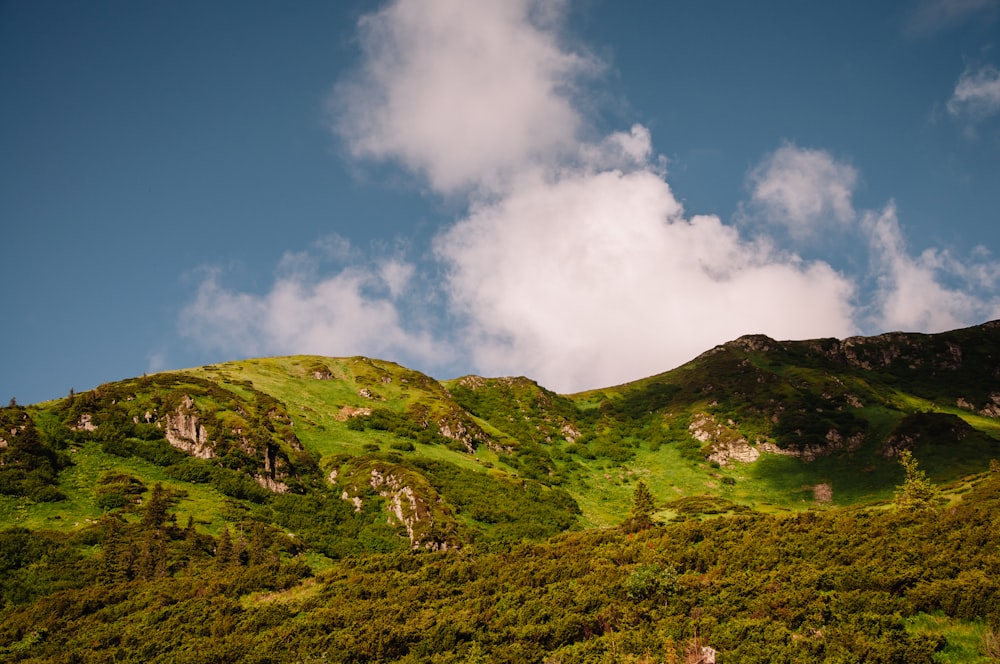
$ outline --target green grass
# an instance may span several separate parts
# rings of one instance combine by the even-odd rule
[[[67,500],[45,503],[36,503],[26,499],[0,496],[0,522],[33,529],[69,531],[85,527],[98,521],[105,513],[94,501],[99,479],[106,472],[125,473],[141,479],[147,487],[146,498],[157,481],[165,488],[179,492],[183,495],[173,510],[182,526],[190,515],[201,529],[217,535],[226,521],[225,517],[226,505],[231,500],[210,486],[179,481],[166,477],[161,467],[137,458],[123,458],[103,453],[98,443],[90,443],[76,448],[70,454],[74,464],[60,473],[58,487],[67,496]],[[130,518],[138,518],[138,511],[133,511]]]
[[[983,654],[984,637],[989,627],[982,621],[968,622],[949,617],[939,613],[933,615],[921,613],[907,620],[907,630],[913,634],[939,634],[945,636],[947,643],[943,650],[934,654],[934,661],[943,664],[988,664],[998,662],[996,658]]]

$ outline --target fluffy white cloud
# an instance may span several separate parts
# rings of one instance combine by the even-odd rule
[[[1000,70],[991,65],[986,65],[974,70],[970,68],[965,70],[960,77],[953,94],[947,105],[948,110],[951,115],[968,120],[974,123],[982,120],[992,115],[1000,113]]]
[[[831,223],[845,224],[855,219],[852,197],[858,178],[857,172],[852,166],[838,161],[826,151],[802,148],[787,142],[767,157],[751,171],[748,178],[751,190],[751,217],[755,220],[786,228],[793,239],[802,240],[812,236]]]
[[[996,288],[1000,275],[1000,263],[994,262],[982,248],[967,259],[960,262],[941,250],[929,249],[915,257],[909,254],[898,220],[895,205],[891,204],[879,212],[869,212],[864,215],[862,226],[869,238],[878,285],[873,300],[872,321],[878,329],[937,332],[1000,317],[1000,299],[996,295]]]
[[[502,180],[528,163],[571,148],[581,121],[569,98],[576,78],[597,66],[591,59],[560,48],[553,26],[564,2],[552,0],[398,0],[359,22],[364,61],[356,75],[337,86],[331,99],[336,129],[355,157],[399,160],[412,170],[425,176],[437,191],[450,192]]]
[[[267,293],[259,295],[228,289],[221,285],[219,270],[210,270],[201,283],[194,300],[181,311],[180,332],[205,347],[248,356],[292,354],[361,355],[390,358],[422,364],[442,361],[446,357],[442,348],[428,333],[410,331],[403,323],[398,302],[408,294],[408,285],[413,273],[412,266],[392,258],[371,266],[351,266],[321,277],[314,268],[315,257],[308,254],[288,255],[282,262],[282,273]]]
[[[487,374],[526,373],[557,390],[569,391],[617,383],[677,366],[713,345],[749,332],[761,332],[784,338],[853,333],[850,283],[823,263],[805,264],[793,257],[773,254],[766,246],[742,241],[736,230],[707,215],[687,219],[666,182],[658,174],[642,168],[634,171],[564,171],[554,182],[537,174],[523,177],[506,198],[473,210],[469,217],[438,237],[437,253],[450,268],[447,288],[453,302],[468,319],[470,348],[479,369]]]
[[[785,143],[749,172],[743,222],[758,224],[750,238],[715,216],[687,215],[667,184],[663,159],[655,156],[649,131],[641,125],[595,139],[574,104],[573,83],[596,64],[563,48],[558,37],[561,0],[396,0],[360,22],[363,61],[355,75],[334,89],[335,128],[356,158],[397,161],[442,194],[468,193],[468,213],[435,237],[433,264],[424,273],[399,256],[352,263],[354,252],[345,239],[329,238],[314,251],[286,255],[270,292],[255,295],[222,287],[217,272],[209,273],[181,317],[184,334],[207,345],[245,354],[308,353],[379,356],[432,370],[466,353],[465,369],[486,374],[526,374],[559,391],[572,391],[623,382],[677,366],[714,345],[749,332],[782,338],[837,336],[895,328],[934,331],[1000,316],[1000,265],[982,252],[960,262],[939,249],[910,256],[892,204],[880,213],[854,211],[852,199],[859,173],[827,152]],[[844,275],[822,261],[806,261],[779,244],[814,240],[831,229],[857,234],[871,254],[872,274]],[[989,102],[994,73],[979,71],[956,89],[955,113]],[[858,287],[869,280],[877,284],[874,296]],[[323,269],[324,259],[349,267]]]

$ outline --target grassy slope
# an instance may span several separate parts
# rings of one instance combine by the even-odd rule
[[[992,384],[980,376],[994,356],[993,331],[975,330],[936,336],[916,335],[905,339],[910,355],[927,352],[927,361],[913,370],[912,357],[866,371],[833,357],[834,341],[782,343],[764,339],[765,349],[736,342],[720,347],[673,371],[619,386],[568,396],[556,395],[527,379],[471,379],[440,382],[394,363],[364,358],[278,357],[219,364],[177,372],[208,381],[248,400],[259,390],[283,403],[299,440],[317,459],[324,474],[343,465],[345,458],[373,452],[396,453],[404,465],[421,458],[448,463],[485,478],[513,478],[532,470],[539,481],[560,486],[573,496],[582,510],[582,527],[617,525],[627,513],[636,479],[643,479],[664,507],[663,517],[672,515],[668,502],[690,496],[712,495],[763,510],[817,508],[812,488],[821,483],[832,486],[834,504],[845,505],[886,500],[902,478],[899,466],[880,449],[909,414],[925,412],[958,415],[976,435],[949,441],[922,440],[913,450],[932,479],[944,483],[984,470],[990,458],[1000,456],[1000,421],[956,407],[956,399],[967,394],[981,402]],[[101,472],[117,468],[151,484],[159,481],[188,494],[179,504],[180,513],[196,515],[214,531],[221,527],[223,496],[210,486],[169,480],[158,466],[133,458],[113,457],[92,446],[73,450],[74,465],[60,474],[59,487],[71,500],[38,504],[0,496],[0,513],[4,521],[63,529],[99,516],[91,489]],[[708,463],[686,429],[692,416],[703,412],[731,425],[732,436],[786,444],[777,421],[796,409],[819,422],[819,430],[845,422],[866,431],[866,441],[857,451],[835,453],[810,462],[766,453],[754,464],[736,463],[723,467]],[[457,412],[492,438],[492,445],[478,444],[473,452],[405,439],[389,431],[349,428],[345,413],[364,408],[381,408],[412,417],[418,411],[431,421]],[[936,368],[933,353],[952,352],[946,343],[964,344],[969,362],[951,373]],[[885,355],[888,341],[878,337],[852,349],[863,359]],[[41,404],[33,410],[40,426],[53,426],[53,404]],[[413,446],[413,452],[393,452],[400,444]],[[566,439],[564,425],[575,433]]]

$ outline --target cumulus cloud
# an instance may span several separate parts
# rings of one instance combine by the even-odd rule
[[[401,255],[359,261],[349,243],[335,236],[308,252],[287,254],[271,289],[261,295],[225,288],[217,271],[209,272],[181,318],[186,336],[244,355],[286,353],[367,354],[433,369],[462,355],[465,369],[487,374],[527,374],[555,390],[572,391],[618,383],[672,368],[717,344],[747,333],[763,333],[782,339],[848,335],[894,328],[931,331],[1000,315],[995,295],[1000,267],[984,253],[959,262],[939,249],[910,256],[893,205],[880,212],[856,212],[852,199],[859,177],[856,169],[824,151],[784,143],[748,173],[744,223],[757,222],[752,235],[740,234],[744,226],[685,211],[667,183],[665,161],[655,153],[649,129],[639,125],[601,137],[574,105],[575,85],[600,65],[566,48],[559,38],[562,2],[555,0],[395,0],[360,22],[362,60],[357,70],[335,88],[332,101],[335,129],[355,158],[398,162],[444,196],[467,195],[467,210],[434,238],[432,263],[426,272]],[[805,260],[779,242],[813,240],[831,229],[858,235],[871,254],[874,275],[845,275],[821,260]],[[874,297],[858,292],[869,276],[877,285]]]
[[[577,78],[596,68],[595,60],[561,48],[554,29],[564,3],[555,0],[399,0],[362,19],[359,26],[363,59],[359,71],[336,87],[330,101],[335,127],[355,157],[399,161],[426,178],[434,189],[448,193],[501,180],[530,162],[572,148],[581,120],[570,99]]]
[[[837,160],[826,151],[799,147],[789,142],[769,155],[751,171],[748,177],[751,193],[749,210],[753,220],[784,228],[793,239],[801,240],[813,237],[823,229],[833,224],[844,225],[854,220],[855,214],[851,199],[858,180],[857,171],[851,166]]]
[[[369,265],[351,265],[325,275],[316,268],[321,262],[321,255],[305,252],[286,255],[281,264],[279,274],[270,290],[261,295],[226,288],[221,282],[222,272],[217,269],[207,270],[194,299],[181,311],[180,326],[183,335],[196,340],[204,347],[247,356],[292,354],[351,355],[355,354],[392,358],[421,364],[439,362],[446,358],[444,350],[427,332],[412,331],[413,320],[404,325],[400,302],[408,295],[413,266],[397,259],[384,259]]]
[[[447,289],[454,305],[467,316],[471,351],[477,366],[485,373],[525,373],[558,390],[569,391],[621,382],[679,365],[715,344],[751,331],[796,338],[851,333],[851,283],[823,263],[804,264],[793,256],[774,255],[766,246],[742,240],[736,230],[710,215],[687,218],[664,179],[645,168],[626,173],[619,171],[575,171],[552,181],[536,175],[524,178],[503,200],[473,210],[467,218],[438,237],[437,254],[450,267]]]
[[[974,124],[992,115],[1000,114],[1000,70],[991,65],[985,65],[977,69],[967,68],[960,77],[952,96],[949,100],[947,106],[948,112],[954,117],[966,120]]]
[[[866,212],[861,224],[869,238],[878,283],[872,305],[872,323],[880,329],[938,332],[981,321],[1000,317],[1000,299],[995,295],[1000,273],[1000,263],[994,262],[983,248],[964,260],[957,260],[947,252],[936,249],[928,249],[918,256],[911,256],[899,224],[895,205],[891,203],[879,212]]]

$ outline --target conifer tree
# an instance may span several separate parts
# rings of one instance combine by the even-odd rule
[[[117,518],[109,518],[101,543],[103,551],[102,574],[105,581],[110,583],[128,581],[133,577],[134,553],[126,536],[125,527]]]
[[[633,493],[632,504],[629,518],[626,522],[626,529],[633,532],[647,528],[653,524],[652,515],[656,510],[654,497],[642,480],[638,480]]]
[[[143,526],[152,529],[157,529],[161,528],[167,519],[168,497],[167,493],[159,482],[154,487],[144,511],[141,522]]]
[[[215,553],[215,562],[218,567],[225,567],[232,563],[233,559],[233,544],[230,532],[227,525],[223,530],[219,537]]]
[[[904,450],[900,453],[899,462],[904,470],[905,476],[903,484],[896,488],[895,499],[896,504],[901,510],[914,511],[932,509],[940,491],[926,477],[924,471],[918,469],[918,465],[910,450]]]

